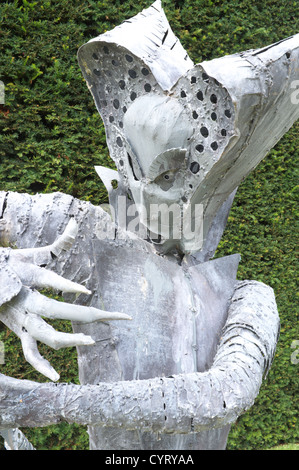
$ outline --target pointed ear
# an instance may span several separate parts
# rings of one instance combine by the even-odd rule
[[[95,169],[99,177],[100,177],[108,192],[109,197],[111,195],[110,194],[114,188],[112,182],[116,180],[118,183],[120,180],[119,175],[117,171],[112,169],[101,166],[95,166]]]

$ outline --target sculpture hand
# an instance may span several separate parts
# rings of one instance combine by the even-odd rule
[[[93,338],[82,334],[74,334],[59,332],[44,321],[42,317],[88,322],[108,320],[124,320],[131,319],[128,315],[116,312],[108,312],[89,307],[65,303],[51,299],[39,293],[35,288],[49,288],[65,292],[91,294],[85,287],[64,278],[38,265],[38,261],[58,255],[63,251],[69,249],[77,234],[77,225],[74,219],[71,219],[64,233],[52,245],[42,248],[14,250],[10,249],[2,249],[6,253],[8,273],[13,272],[20,283],[19,292],[9,301],[0,306],[0,320],[13,331],[21,340],[23,350],[26,360],[38,371],[52,380],[57,381],[59,376],[46,359],[41,356],[37,347],[37,341],[40,341],[55,349],[71,346],[88,345],[94,344]]]

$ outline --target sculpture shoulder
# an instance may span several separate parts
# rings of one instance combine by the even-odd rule
[[[8,259],[11,249],[16,248],[21,249],[42,247],[53,244],[64,231],[72,216],[76,219],[79,229],[75,242],[70,250],[63,252],[57,257],[50,258],[46,257],[42,262],[44,266],[62,274],[68,267],[74,265],[69,276],[74,279],[83,266],[88,270],[94,255],[93,251],[86,248],[91,245],[93,238],[103,238],[115,235],[114,226],[110,217],[103,209],[85,201],[81,201],[69,195],[61,193],[29,195],[29,194],[1,191],[0,196],[0,282],[5,288],[0,295],[0,306],[13,298],[21,290],[21,284],[18,278],[8,264]],[[78,263],[78,254],[80,254]]]
[[[78,233],[73,248],[69,253],[72,258],[75,252],[80,253],[85,256],[94,256],[92,250],[85,248],[93,245],[97,241],[105,241],[109,243],[112,249],[123,246],[134,246],[135,250],[149,251],[156,253],[153,245],[116,225],[109,214],[100,206],[96,206],[90,203],[59,192],[48,194],[29,195],[24,193],[8,192],[0,192],[0,247],[27,248],[39,247],[52,244],[64,230],[71,217],[74,217],[78,225]]]
[[[0,246],[11,246],[19,248],[24,248],[51,244],[64,229],[70,218],[73,216],[81,227],[85,222],[90,224],[92,220],[95,227],[100,231],[100,226],[107,231],[113,225],[111,219],[107,213],[100,207],[95,206],[88,202],[79,200],[70,195],[67,195],[59,192],[48,194],[41,194],[31,195],[23,193],[11,192],[6,192],[2,191],[0,194]]]
[[[22,285],[20,279],[7,263],[9,255],[10,249],[8,248],[0,248],[0,283],[1,287],[0,294],[0,307],[5,303],[9,301],[19,293],[21,289]]]

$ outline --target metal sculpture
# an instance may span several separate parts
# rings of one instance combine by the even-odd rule
[[[291,101],[292,86],[299,60],[299,35],[262,49],[233,55],[194,65],[171,30],[160,3],[156,1],[151,7],[114,29],[90,41],[78,51],[79,64],[105,125],[108,147],[119,171],[96,167],[97,171],[107,186],[113,218],[101,208],[60,193],[33,196],[0,192],[0,238],[2,246],[13,245],[18,249],[1,248],[0,256],[1,299],[0,317],[21,339],[26,359],[38,370],[53,381],[59,376],[38,353],[36,339],[55,347],[77,345],[81,386],[21,381],[0,375],[0,427],[10,448],[31,448],[17,427],[43,426],[64,420],[89,425],[90,449],[224,449],[231,423],[254,403],[263,379],[272,364],[279,331],[279,319],[272,288],[255,281],[236,281],[239,254],[212,260],[222,234],[237,187],[299,117],[299,108]],[[73,320],[73,336],[52,331],[40,317],[51,316]],[[46,286],[66,292],[66,304],[47,299],[33,289]]]

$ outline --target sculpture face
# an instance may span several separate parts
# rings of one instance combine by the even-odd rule
[[[141,221],[150,231],[167,239],[180,238],[184,206],[190,201],[187,190],[191,189],[190,178],[192,171],[187,165],[187,152],[188,142],[194,132],[185,109],[177,100],[168,96],[163,97],[154,95],[138,98],[128,110],[124,118],[124,133],[127,156],[125,163],[125,172],[127,176],[129,187],[140,216]],[[168,217],[171,207],[172,221]],[[160,211],[160,217],[156,210],[158,204]],[[165,211],[163,221],[163,206]]]
[[[174,49],[165,50],[165,56],[161,62],[163,68],[152,71],[152,59],[147,63],[126,48],[114,42],[115,37],[107,36],[91,41],[80,48],[78,55],[80,66],[105,125],[107,141],[110,153],[118,169],[118,178],[125,192],[129,191],[137,207],[140,221],[151,232],[150,239],[160,239],[160,248],[165,252],[175,249],[185,253],[201,250],[203,239],[207,234],[217,211],[235,188],[235,183],[225,188],[220,195],[214,195],[215,183],[207,184],[207,179],[219,179],[230,161],[217,165],[222,158],[230,160],[226,150],[236,135],[234,105],[230,95],[220,82],[207,74],[201,65],[192,66],[192,62],[186,60],[187,73],[182,67],[182,75],[178,80],[178,71],[173,75],[173,69],[169,64],[176,65],[178,57],[187,56],[181,49],[169,58]],[[164,206],[164,217],[158,214],[157,206]],[[206,208],[213,197],[212,211],[207,212]],[[202,212],[208,214],[203,224]],[[117,196],[109,193],[110,201]],[[163,67],[167,56],[168,68]],[[110,180],[106,186],[109,192]],[[161,78],[161,69],[164,74]]]
[[[281,121],[293,123],[299,109],[290,103],[289,91],[280,103],[280,108],[284,112],[276,113],[274,104],[280,95],[281,79],[270,56],[272,47],[252,53],[250,51],[194,65],[171,29],[158,0],[149,9],[83,45],[78,52],[79,64],[105,126],[107,141],[111,157],[117,166],[123,196],[130,191],[137,207],[142,223],[154,233],[161,236],[161,247],[164,252],[174,248],[186,253],[201,251],[203,259],[208,259],[214,253],[225,226],[230,207],[237,187],[265,156],[286,130]],[[296,76],[296,62],[282,43],[277,49],[277,55],[290,69],[289,77]],[[168,216],[171,206],[175,205],[175,214],[159,224],[159,215],[150,213],[150,207],[167,204],[166,212]],[[265,102],[265,96],[269,102],[265,117],[260,114]],[[112,206],[119,193],[108,192]],[[296,36],[290,43],[290,49],[297,48]],[[203,217],[195,211],[201,205]],[[106,172],[107,190],[111,182]],[[191,213],[190,221],[185,216],[189,209]],[[201,227],[193,227],[200,221]],[[199,237],[194,236],[197,230]]]

